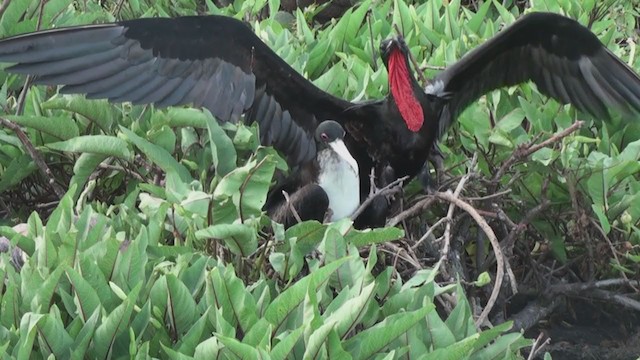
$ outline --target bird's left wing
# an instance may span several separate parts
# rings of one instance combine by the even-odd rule
[[[541,92],[563,103],[571,103],[581,110],[604,119],[609,118],[609,107],[627,113],[640,113],[640,77],[628,66],[608,50],[593,33],[573,19],[550,13],[531,13],[523,17],[480,46],[466,54],[463,58],[440,73],[426,89],[428,94],[452,96],[440,119],[441,132],[472,102],[491,90],[532,80]]]

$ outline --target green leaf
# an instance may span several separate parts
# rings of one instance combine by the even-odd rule
[[[299,280],[289,288],[278,295],[272,302],[265,311],[264,317],[275,326],[275,330],[277,331],[291,312],[301,304],[305,296],[308,287],[311,283],[315,285],[316,290],[325,284],[331,274],[336,270],[350,258],[344,258],[332,262],[319,269],[315,270],[309,275]]]
[[[105,317],[103,317],[102,322],[96,330],[94,338],[94,346],[93,353],[96,357],[103,358],[107,358],[112,352],[116,338],[127,331],[132,312],[137,298],[143,284],[138,284],[129,294],[126,300]]]
[[[232,325],[239,324],[243,333],[248,333],[253,326],[258,322],[257,311],[255,300],[252,295],[248,292],[243,283],[234,273],[232,268],[229,267],[224,269],[224,273],[218,268],[214,268],[210,274],[210,285],[207,291],[212,296],[208,299],[212,305],[221,309],[226,320]]]
[[[99,126],[101,130],[108,132],[115,120],[118,116],[112,105],[105,100],[89,100],[82,96],[63,96],[55,97],[41,104],[42,109],[45,110],[61,109],[77,113],[85,117]]]
[[[98,322],[100,318],[100,311],[96,310],[86,321],[78,334],[75,338],[74,342],[71,348],[73,349],[72,354],[72,358],[77,359],[86,357],[85,356],[88,348],[95,332]]]
[[[173,274],[166,274],[167,284],[167,311],[168,321],[175,338],[179,338],[189,330],[195,320],[196,308],[196,304],[187,287]]]
[[[71,346],[73,342],[71,336],[67,333],[60,317],[52,314],[46,314],[38,323],[38,339],[44,353],[54,354],[58,358],[69,358]],[[56,315],[60,315],[58,311]]]
[[[137,147],[154,163],[166,172],[173,172],[177,174],[183,182],[187,183],[193,180],[187,169],[177,161],[164,149],[140,137],[125,127],[120,126],[120,130],[123,132],[127,139]]]
[[[126,160],[131,160],[132,156],[125,141],[116,137],[104,135],[88,135],[84,136],[79,136],[65,141],[46,144],[46,146],[52,149],[60,151],[98,154],[117,157]]]
[[[210,338],[202,342],[196,347],[194,355],[194,359],[217,359],[222,346],[218,343],[218,339],[215,337],[210,337]]]
[[[384,320],[378,324],[361,332],[345,341],[344,348],[356,358],[368,358],[381,351],[393,342],[397,338],[414,326],[435,309],[434,305],[430,303],[418,310],[410,312],[396,314],[389,316]]]
[[[361,247],[369,245],[382,243],[396,240],[404,236],[404,231],[395,227],[389,227],[385,228],[381,228],[351,231],[345,236],[345,240],[346,240],[357,247]]]
[[[167,125],[174,127],[183,127],[206,128],[208,116],[202,110],[191,108],[178,108],[172,107],[168,109],[166,116],[167,118]]]
[[[18,342],[14,348],[14,356],[16,356],[18,360],[25,360],[30,359],[34,340],[37,333],[37,328],[38,324],[45,315],[41,314],[35,314],[30,312],[23,315],[21,321],[20,320],[19,336]]]
[[[38,167],[28,154],[21,154],[19,157],[12,159],[5,171],[4,171],[0,177],[0,193],[5,191],[20,183],[24,179],[32,174]]]
[[[65,117],[38,116],[30,115],[25,115],[17,116],[7,115],[6,118],[16,123],[42,132],[63,140],[70,139],[79,136],[79,130],[76,124],[72,119]]]
[[[295,345],[301,337],[304,331],[304,327],[302,326],[294,330],[289,333],[276,344],[271,351],[270,355],[273,360],[284,360],[289,358],[293,355],[292,353]]]
[[[306,348],[304,354],[303,359],[317,359],[322,358],[327,356],[320,356],[323,355],[323,345],[328,341],[328,337],[331,330],[333,330],[336,325],[335,319],[328,321],[313,332],[306,343]]]
[[[232,171],[222,178],[214,192],[214,199],[218,200],[222,200],[226,198],[232,198],[234,204],[238,210],[241,221],[253,216],[260,216],[263,207],[266,202],[268,192],[275,169],[276,163],[270,154],[258,161],[256,160],[250,160],[247,164]]]
[[[227,135],[210,112],[206,109],[205,114],[205,118],[209,136],[209,145],[211,149],[211,154],[213,159],[213,163],[216,169],[216,174],[223,177],[236,168],[236,163],[237,155],[231,139]]]
[[[365,313],[367,306],[374,297],[376,288],[375,283],[372,283],[365,287],[364,287],[359,295],[350,299],[328,317],[326,318],[325,323],[335,323],[335,329],[340,338],[344,339],[350,331],[353,331],[360,323]]]
[[[222,240],[228,246],[229,250],[238,255],[245,257],[249,256],[255,252],[258,244],[257,239],[257,232],[254,227],[244,224],[221,224],[211,226],[196,232],[196,237],[199,239],[208,239],[210,238]]]

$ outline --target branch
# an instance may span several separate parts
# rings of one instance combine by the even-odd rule
[[[448,256],[450,248],[450,237],[452,220],[455,207],[454,203],[450,203],[446,218],[447,220],[445,227],[444,239],[444,243],[440,259],[444,262],[448,262]],[[473,174],[473,170],[477,162],[477,153],[475,153],[468,168],[468,172],[462,177],[453,193],[454,198],[458,198],[465,184],[472,175]]]
[[[489,239],[496,257],[497,266],[495,283],[489,299],[486,305],[475,323],[477,328],[485,322],[497,299],[504,276],[504,270],[505,266],[504,259],[499,243],[495,234],[492,229],[478,212],[469,204],[457,198],[450,192],[438,192],[433,195],[439,199],[451,202],[465,211],[471,216],[485,233]]]
[[[507,169],[511,167],[516,162],[529,156],[539,150],[559,141],[581,128],[584,123],[585,122],[580,120],[573,123],[571,126],[564,130],[555,134],[548,139],[538,144],[533,144],[533,141],[519,146],[505,162],[501,166],[492,179],[493,182],[498,182]]]
[[[403,177],[395,180],[384,187],[369,194],[367,198],[354,212],[350,217],[353,220],[357,218],[371,203],[377,196],[385,196],[394,192],[397,190],[396,187],[402,187],[402,183],[410,177],[408,175]]]
[[[300,217],[290,200],[289,194],[285,191],[283,189],[282,193],[289,208],[289,209],[293,215],[297,222],[297,223],[301,223],[302,221]]]
[[[27,136],[18,125],[9,120],[4,118],[0,118],[0,124],[14,132],[21,142],[44,176],[48,179],[48,183],[52,188],[57,196],[61,199],[65,193],[64,189],[56,183],[52,173],[40,153],[35,148]]]

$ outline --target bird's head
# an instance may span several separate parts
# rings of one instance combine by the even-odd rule
[[[408,47],[404,40],[403,36],[397,35],[399,36],[382,41],[379,48],[382,59],[387,69],[389,65],[389,60],[392,55],[396,54],[405,59],[406,59],[409,51]]]
[[[335,121],[331,120],[327,120],[319,124],[315,132],[315,138],[320,147],[324,148],[328,147],[333,143],[337,141],[343,141],[345,133],[344,129],[340,124]]]
[[[385,40],[380,44],[380,53],[389,75],[389,85],[391,94],[396,105],[408,129],[413,132],[418,132],[422,127],[424,120],[424,115],[422,107],[414,91],[422,91],[416,81],[410,70],[408,59],[409,55],[409,49],[402,36],[397,37]]]
[[[357,173],[358,167],[357,163],[347,148],[344,142],[345,131],[341,125],[335,121],[331,120],[326,120],[319,124],[315,133],[315,138],[318,145],[319,151],[329,149],[337,154],[341,158],[352,166]]]

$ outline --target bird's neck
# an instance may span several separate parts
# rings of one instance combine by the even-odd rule
[[[408,129],[414,132],[418,132],[422,127],[424,120],[424,116],[422,106],[417,95],[421,91],[420,87],[411,72],[407,57],[401,50],[397,49],[391,52],[388,61],[388,68],[390,89],[391,95]]]

